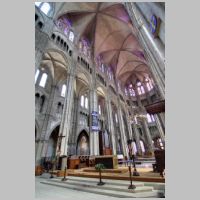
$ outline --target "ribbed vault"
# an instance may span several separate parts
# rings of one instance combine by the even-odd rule
[[[79,40],[82,38],[86,38],[90,45],[92,50],[92,54],[95,60],[99,59],[106,65],[111,67],[116,78],[116,79],[120,80],[122,84],[127,84],[131,82],[135,82],[138,80],[143,81],[143,79],[149,75],[149,69],[146,62],[142,48],[141,48],[137,39],[133,32],[135,29],[124,6],[120,3],[114,3],[103,2],[99,3],[71,3],[74,4],[79,4],[77,5],[71,6],[72,10],[68,8],[66,13],[63,9],[58,18],[66,21],[70,23]]]

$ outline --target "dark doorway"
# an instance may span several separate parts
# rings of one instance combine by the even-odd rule
[[[104,136],[102,131],[99,131],[99,151],[100,155],[104,155],[104,150],[103,152],[104,148]]]

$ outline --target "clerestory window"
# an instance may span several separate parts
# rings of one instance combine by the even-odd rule
[[[44,2],[35,2],[35,4],[44,14],[48,16],[51,10],[51,6],[50,3]]]
[[[46,84],[47,78],[48,75],[45,73],[44,72],[40,81],[39,86],[43,87],[44,88]]]

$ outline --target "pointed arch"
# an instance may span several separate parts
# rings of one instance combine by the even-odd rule
[[[89,136],[86,130],[84,128],[79,134],[79,136],[77,138],[76,153],[78,155],[89,155]]]

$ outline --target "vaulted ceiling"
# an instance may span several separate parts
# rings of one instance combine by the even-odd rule
[[[67,19],[71,23],[72,27],[78,38],[78,40],[82,38],[86,38],[89,42],[91,46],[92,50],[92,54],[95,59],[101,58],[102,62],[112,68],[115,76],[123,84],[135,83],[138,80],[142,81],[146,77],[149,75],[149,69],[142,49],[134,33],[136,32],[134,27],[126,10],[122,3],[115,3],[103,2],[101,3],[70,3],[75,5],[68,7],[67,11],[63,8],[58,18]]]

